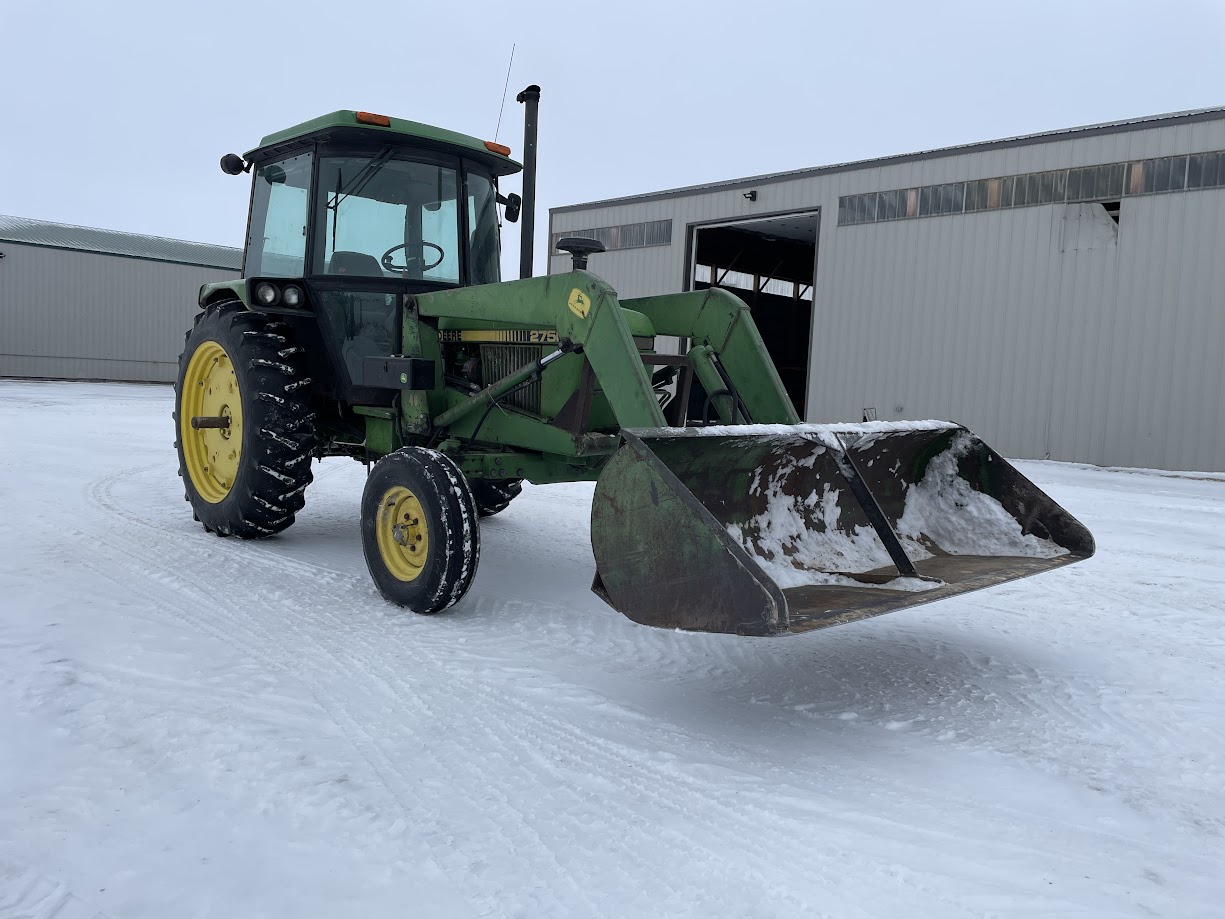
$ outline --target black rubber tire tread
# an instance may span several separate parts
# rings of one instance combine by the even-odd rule
[[[211,305],[198,315],[193,329],[187,333],[175,387],[176,399],[174,416],[180,476],[195,516],[205,529],[218,535],[252,539],[269,537],[290,527],[305,504],[304,491],[312,481],[311,458],[316,445],[305,350],[295,344],[292,329],[287,324],[234,303]],[[225,499],[215,504],[203,500],[187,472],[179,435],[180,399],[184,376],[192,354],[204,341],[218,341],[230,356],[236,372],[243,415],[243,438],[237,475]]]
[[[479,563],[480,537],[477,508],[467,481],[455,463],[443,453],[422,447],[406,447],[378,459],[367,479],[361,502],[361,525],[363,552],[372,578],[384,599],[422,614],[439,613],[460,601],[471,587]],[[401,581],[386,568],[377,545],[376,528],[378,504],[389,489],[398,485],[406,487],[418,498],[426,515],[429,535],[427,558],[421,574],[411,581]]]
[[[514,498],[522,492],[522,479],[493,480],[489,479],[471,479],[469,483],[476,503],[477,511],[480,517],[489,517],[497,514],[506,509]]]

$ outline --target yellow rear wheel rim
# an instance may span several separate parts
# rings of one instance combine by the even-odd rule
[[[380,502],[375,524],[377,546],[385,567],[396,579],[407,582],[415,580],[422,573],[428,553],[429,535],[425,512],[417,496],[405,486],[394,486],[385,492]]]
[[[220,503],[230,492],[238,472],[243,443],[243,417],[239,381],[232,359],[220,343],[206,340],[193,352],[183,379],[180,403],[179,431],[186,472],[200,497],[212,504]],[[196,417],[229,419],[229,427],[192,429],[191,422]]]

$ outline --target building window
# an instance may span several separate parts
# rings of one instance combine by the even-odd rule
[[[838,225],[842,226],[1045,204],[1096,202],[1110,205],[1117,221],[1118,203],[1123,197],[1225,187],[1225,151],[1210,152],[1024,174],[843,196],[839,198]]]
[[[607,250],[629,249],[671,245],[672,219],[661,220],[581,230],[570,230],[553,233],[551,239],[552,254],[563,254],[557,247],[557,243],[564,237],[584,237],[596,239],[603,243]]]

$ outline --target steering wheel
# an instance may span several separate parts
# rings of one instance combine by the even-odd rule
[[[402,243],[387,250],[381,257],[381,265],[386,270],[400,273],[410,271],[410,266],[406,257],[406,265],[395,265],[392,261],[392,256],[395,252],[405,249],[408,244]],[[423,273],[437,267],[445,259],[445,252],[441,247],[434,243],[422,240],[420,245],[437,250],[438,258],[430,264],[423,265],[421,269]]]

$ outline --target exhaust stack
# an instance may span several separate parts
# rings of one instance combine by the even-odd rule
[[[515,97],[519,103],[525,104],[524,143],[524,166],[522,192],[521,246],[520,278],[525,279],[533,277],[535,192],[537,165],[537,154],[538,114],[540,94],[540,87],[532,83]]]

